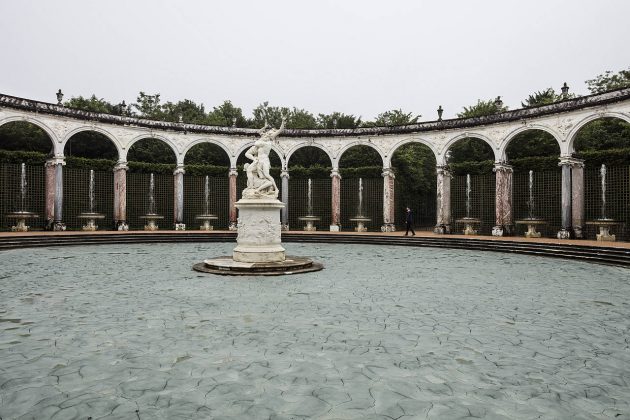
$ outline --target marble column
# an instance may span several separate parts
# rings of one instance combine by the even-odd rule
[[[499,162],[494,164],[493,170],[495,173],[496,179],[495,202],[495,225],[492,230],[492,236],[506,236],[512,234],[513,230],[512,194],[512,180],[513,170],[512,166]]]
[[[570,157],[560,157],[559,167],[560,165],[562,171],[561,192],[561,210],[562,228],[557,235],[558,239],[567,239],[571,238],[572,208],[571,195],[572,197],[571,186],[571,170]]]
[[[229,225],[228,230],[237,230],[237,209],[235,205],[237,198],[237,184],[236,182],[238,174],[237,168],[231,167],[229,171]]]
[[[436,225],[434,229],[434,233],[439,234],[447,234],[451,232],[451,174],[447,165],[438,165],[436,168],[437,175],[436,216]]]
[[[178,165],[173,173],[174,179],[174,224],[175,230],[185,230],[186,227],[184,223],[184,178],[185,170],[183,165]]]
[[[332,185],[331,204],[331,220],[330,231],[340,231],[341,226],[340,213],[340,202],[341,180],[341,176],[339,172],[338,168],[333,168],[331,172]]]
[[[56,181],[55,173],[56,169],[55,167],[54,160],[47,160],[45,163],[45,215],[46,225],[47,229],[52,229],[54,221],[55,190],[55,179]]]
[[[575,238],[581,239],[585,237],[584,234],[585,210],[584,203],[584,161],[579,159],[573,158],[571,168],[572,216],[572,227]]]
[[[584,201],[583,197],[584,193],[583,169],[584,163],[582,160],[574,158],[570,156],[561,156],[559,162],[562,172],[561,211],[562,227],[557,235],[558,239],[569,239],[575,237],[573,222],[575,218],[583,224],[584,220]],[[576,184],[575,187],[576,190],[574,194],[573,188],[574,172]],[[574,211],[573,206],[574,200],[578,206]],[[582,235],[582,225],[579,226],[580,235]]]
[[[63,221],[63,214],[62,216],[63,208],[63,166],[66,164],[63,156],[59,157],[54,157],[53,161],[55,181],[54,210],[54,222],[53,229],[56,231],[63,231],[67,229]]]
[[[285,169],[281,171],[281,200],[284,206],[281,210],[281,230],[288,231],[289,229],[288,209],[289,203],[289,171]]]
[[[129,228],[126,218],[126,175],[128,168],[125,161],[119,161],[113,170],[114,176],[114,195],[113,199],[114,211],[113,210],[114,216],[115,229],[121,231],[127,231]]]
[[[390,168],[383,168],[382,176],[384,180],[383,191],[383,225],[381,228],[381,232],[395,232],[395,176],[394,171]]]

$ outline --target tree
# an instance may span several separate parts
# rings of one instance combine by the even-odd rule
[[[318,127],[324,129],[352,129],[356,128],[360,126],[362,122],[360,117],[355,117],[354,115],[337,112],[334,112],[330,114],[319,114],[317,118]]]
[[[91,112],[106,113],[111,114],[120,114],[120,105],[114,105],[107,101],[101,98],[97,98],[94,94],[89,98],[84,98],[83,96],[73,97],[69,100],[65,101],[64,106],[71,108],[78,109]]]
[[[550,87],[542,91],[538,91],[533,94],[529,95],[527,99],[523,102],[521,102],[521,107],[526,108],[551,104],[566,99],[575,98],[576,94],[557,94],[554,89]]]
[[[375,120],[371,122],[366,122],[361,125],[364,127],[376,127],[397,126],[413,124],[416,124],[421,116],[419,115],[413,117],[413,113],[406,113],[401,110],[403,109],[396,109],[388,111],[379,114]]]
[[[207,117],[208,124],[218,126],[232,126],[235,122],[236,127],[246,127],[248,123],[247,119],[243,116],[242,109],[234,106],[229,100],[225,100],[222,104],[217,107],[214,107]]]
[[[593,94],[601,93],[612,90],[630,87],[630,67],[626,70],[622,70],[617,73],[607,71],[603,74],[598,75],[597,77],[586,81],[589,91]]]
[[[478,100],[476,104],[469,107],[463,107],[464,111],[456,115],[460,118],[467,118],[487,116],[501,112],[507,111],[508,107],[502,104],[499,105],[496,100],[490,100],[485,101]]]
[[[250,126],[254,128],[259,128],[263,127],[266,122],[275,127],[279,127],[282,121],[282,115],[288,116],[290,112],[290,108],[284,107],[268,106],[268,102],[264,102],[258,106],[253,110],[253,117],[250,121]]]
[[[193,101],[185,98],[183,101],[178,101],[177,103],[167,102],[160,107],[161,118],[166,121],[175,122],[179,122],[180,115],[182,118],[182,122],[194,124],[208,124],[208,118],[203,104],[198,104]]]
[[[287,128],[296,129],[314,129],[318,128],[317,121],[313,114],[303,109],[299,109],[295,107],[289,113],[287,124]]]
[[[139,111],[142,117],[150,119],[161,120],[163,117],[162,109],[160,103],[160,94],[149,95],[141,91],[137,98],[137,103],[132,104],[132,107]]]

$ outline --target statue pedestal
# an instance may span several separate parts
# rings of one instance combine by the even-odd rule
[[[285,250],[281,244],[281,232],[280,211],[285,205],[275,198],[243,198],[234,205],[239,209],[237,244],[233,251],[233,260],[237,262],[257,263],[274,262],[281,262],[285,260]]]

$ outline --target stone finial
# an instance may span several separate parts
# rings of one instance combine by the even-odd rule
[[[441,105],[440,104],[437,110],[438,116],[438,121],[442,121],[443,109]]]
[[[561,88],[562,96],[565,100],[568,96],[569,90],[569,87],[565,81],[562,87]]]
[[[64,95],[61,90],[60,88],[56,94],[56,97],[58,102],[57,105],[63,106],[62,102]]]

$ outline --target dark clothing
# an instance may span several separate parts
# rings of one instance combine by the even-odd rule
[[[413,215],[411,211],[407,211],[406,214],[406,231],[405,235],[406,237],[409,233],[409,230],[411,230],[413,236],[414,235],[415,237],[415,232],[413,228]]]

